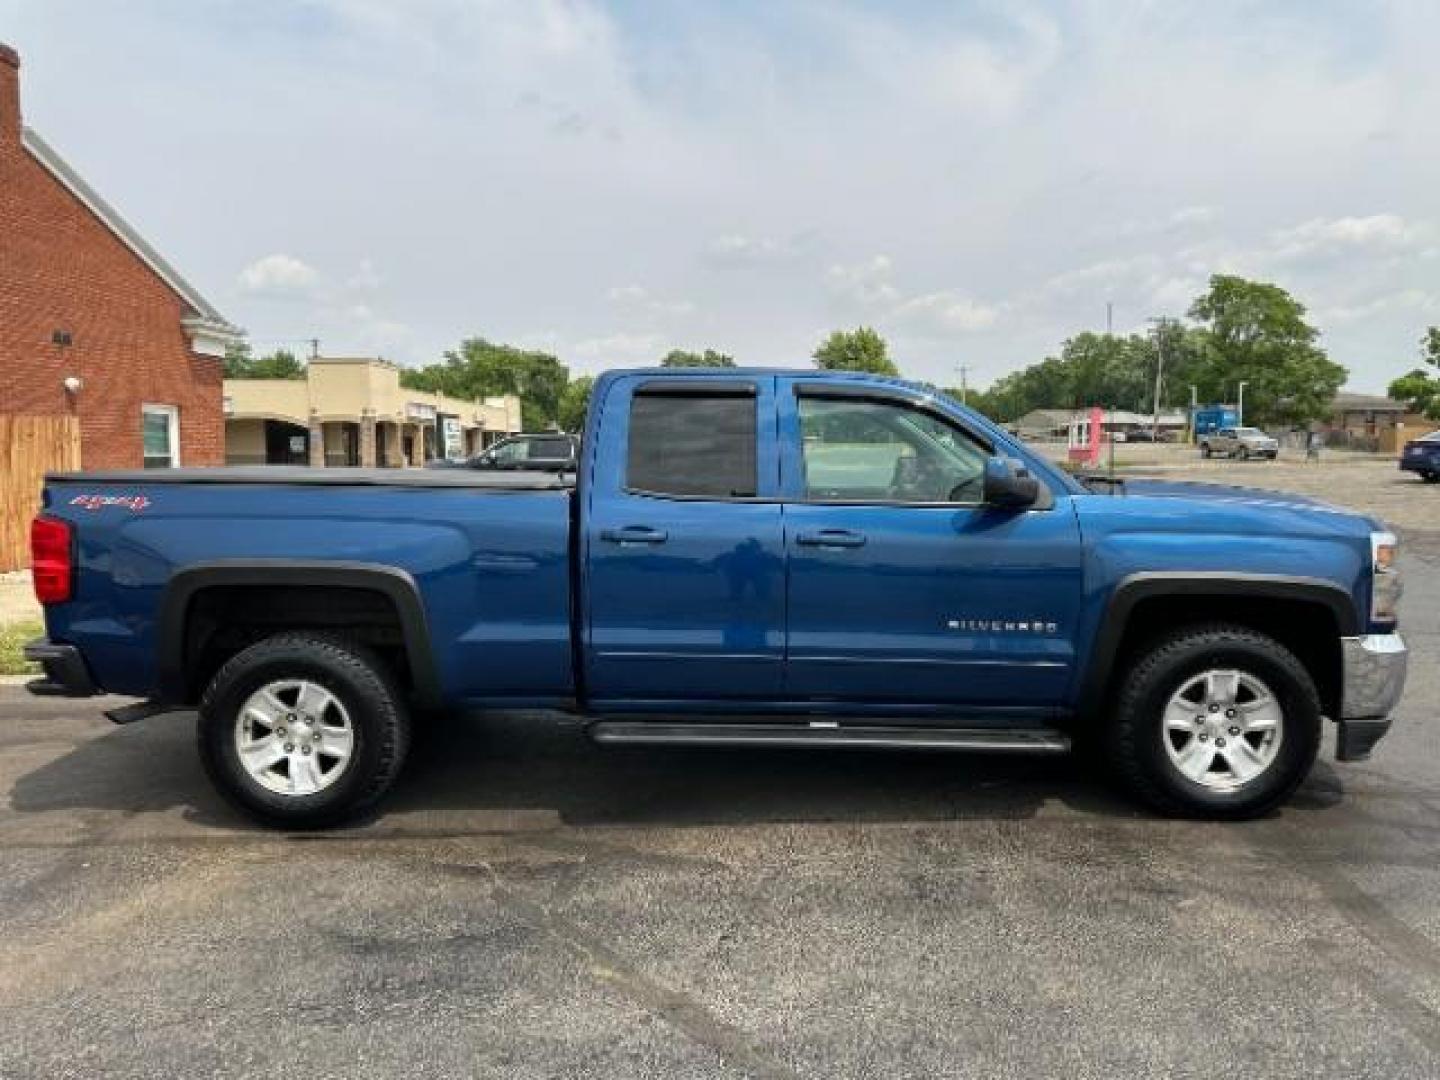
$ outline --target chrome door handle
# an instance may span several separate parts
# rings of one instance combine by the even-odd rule
[[[830,548],[857,548],[865,545],[866,539],[864,534],[848,530],[834,529],[826,529],[812,532],[801,532],[796,535],[796,543],[800,545]]]
[[[629,526],[627,527],[602,530],[600,536],[603,541],[625,545],[634,544],[661,544],[668,540],[668,532],[646,526]]]

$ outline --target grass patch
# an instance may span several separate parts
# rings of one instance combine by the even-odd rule
[[[43,636],[44,630],[42,621],[34,619],[28,619],[0,626],[0,676],[39,673],[39,666],[24,660],[21,651],[25,644],[37,637]]]

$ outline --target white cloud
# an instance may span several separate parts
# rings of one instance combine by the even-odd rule
[[[1272,234],[1273,253],[1276,258],[1288,260],[1301,259],[1323,254],[1333,254],[1362,249],[1376,251],[1404,249],[1419,242],[1423,231],[1396,213],[1381,213],[1360,217],[1315,218],[1289,228],[1278,230]]]
[[[716,237],[708,246],[707,253],[710,258],[718,262],[742,264],[773,263],[794,259],[802,255],[814,245],[815,237],[813,233],[800,233],[787,237],[759,236],[731,233]]]
[[[899,291],[892,282],[894,267],[891,258],[883,253],[861,262],[852,264],[834,264],[825,273],[826,286],[841,299],[864,308],[895,304],[901,299]]]
[[[834,296],[858,315],[897,329],[928,336],[940,336],[977,331],[991,327],[1000,315],[1000,307],[983,303],[960,290],[950,289],[908,296],[893,282],[895,265],[887,255],[881,254],[857,263],[832,265],[825,273],[825,283]]]
[[[990,328],[1000,315],[999,309],[952,290],[931,293],[906,300],[893,310],[890,317],[892,321],[919,328],[928,328],[939,333],[969,332]]]
[[[1425,320],[1433,319],[1440,310],[1440,292],[1428,292],[1422,289],[1406,288],[1395,292],[1383,293],[1352,303],[1338,303],[1319,306],[1311,313],[1315,318],[1327,324],[1353,324],[1380,315],[1398,312],[1409,312],[1422,315]]]
[[[656,317],[688,315],[694,311],[696,306],[691,300],[667,300],[656,296],[644,286],[632,284],[623,286],[613,287],[606,292],[607,299],[617,306],[635,313]]]
[[[1118,230],[1120,237],[1128,238],[1169,235],[1186,230],[1194,230],[1215,223],[1219,217],[1219,212],[1215,207],[1206,205],[1192,205],[1182,207],[1158,217],[1132,219],[1122,223]]]
[[[238,276],[241,289],[247,293],[277,297],[304,297],[311,294],[320,280],[316,270],[298,258],[282,253],[276,253],[259,258],[247,265]]]
[[[659,334],[649,333],[619,332],[609,335],[581,340],[573,343],[568,351],[587,361],[598,361],[606,365],[629,365],[658,363],[667,349],[665,339]]]
[[[383,283],[383,279],[380,275],[374,263],[369,257],[360,260],[355,271],[346,281],[346,285],[349,289],[359,292],[372,292],[379,289]]]

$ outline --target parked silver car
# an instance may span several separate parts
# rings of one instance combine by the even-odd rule
[[[1201,437],[1199,443],[1202,457],[1208,458],[1218,455],[1245,460],[1256,458],[1273,460],[1278,456],[1279,443],[1257,428],[1249,427],[1231,428],[1223,428]]]

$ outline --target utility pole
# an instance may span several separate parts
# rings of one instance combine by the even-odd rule
[[[1106,306],[1106,332],[1107,336],[1113,336],[1113,302],[1107,301]]]
[[[969,366],[963,363],[957,363],[956,369],[960,379],[960,394],[962,404],[968,405],[968,376]]]
[[[320,340],[317,338],[312,338],[308,340],[311,347],[311,359],[313,360],[318,359],[319,354]]]
[[[1236,427],[1243,427],[1244,413],[1244,391],[1249,381],[1239,381],[1238,386],[1237,417]]]
[[[1157,444],[1159,440],[1159,418],[1163,381],[1164,351],[1164,338],[1165,330],[1172,320],[1166,317],[1157,317],[1149,320],[1155,325],[1155,330],[1157,349],[1157,365],[1155,378],[1152,419],[1152,437]]]

